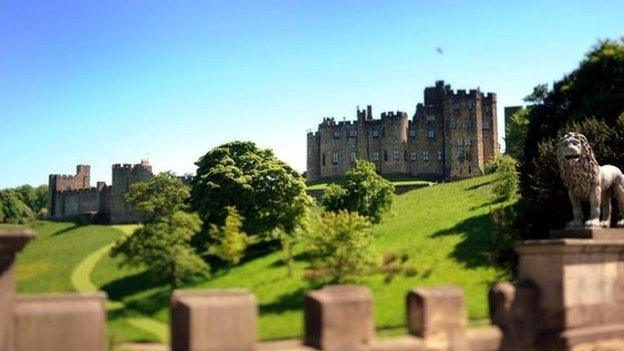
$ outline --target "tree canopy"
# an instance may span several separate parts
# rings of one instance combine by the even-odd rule
[[[295,230],[313,202],[306,190],[306,185],[301,175],[289,166],[275,157],[271,150],[258,148],[253,142],[234,141],[212,149],[197,161],[197,174],[192,183],[191,196],[191,207],[198,212],[205,225],[206,233],[211,224],[223,226],[228,215],[228,207],[234,206],[243,219],[242,231],[251,236],[256,236],[261,239],[271,239],[271,232],[278,228],[288,233]]]

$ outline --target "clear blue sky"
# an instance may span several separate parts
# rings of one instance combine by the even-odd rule
[[[375,115],[385,110],[402,110],[412,114],[417,103],[422,101],[422,89],[442,78],[457,88],[479,88],[498,93],[500,121],[503,107],[520,103],[535,84],[553,82],[574,68],[597,39],[624,36],[623,1],[374,1],[127,1],[52,1],[0,0],[0,187],[46,183],[48,173],[72,173],[76,163],[92,164],[92,180],[110,181],[110,164],[136,162],[147,155],[157,171],[193,172],[196,159],[214,146],[228,141],[248,139],[275,150],[276,154],[301,171],[305,168],[305,130],[315,128],[323,116],[354,118],[356,105],[372,104]],[[444,55],[436,55],[436,46],[444,47]]]

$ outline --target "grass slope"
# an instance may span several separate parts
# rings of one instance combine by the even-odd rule
[[[494,203],[490,202],[489,177],[480,177],[416,190],[398,197],[393,207],[393,214],[382,223],[374,227],[375,238],[374,249],[379,257],[386,253],[407,254],[409,258],[406,264],[415,269],[417,275],[410,277],[398,275],[389,283],[382,274],[367,277],[361,282],[371,288],[374,294],[376,324],[378,328],[403,331],[405,321],[404,310],[404,298],[407,291],[414,287],[447,284],[456,284],[462,287],[466,294],[470,319],[474,321],[487,317],[487,291],[490,284],[505,278],[504,273],[489,264],[488,250],[493,227],[488,212]],[[301,279],[306,263],[300,260],[295,265],[294,274],[287,278],[280,251],[258,255],[229,270],[217,270],[211,278],[188,288],[197,289],[209,289],[243,287],[248,289],[256,295],[260,305],[260,339],[270,339],[296,337],[302,334],[302,314],[300,306],[303,295],[312,287]],[[133,311],[139,311],[164,323],[168,323],[168,311],[169,291],[163,283],[153,281],[141,270],[118,267],[119,260],[105,256],[97,264],[91,276],[96,285],[108,292],[110,298],[121,302]],[[122,311],[117,319],[127,318]]]

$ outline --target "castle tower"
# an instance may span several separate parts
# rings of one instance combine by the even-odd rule
[[[144,217],[127,203],[125,196],[129,191],[132,185],[138,182],[147,181],[153,177],[152,168],[147,160],[143,160],[138,164],[114,164],[112,167],[112,186],[110,194],[110,219],[111,223],[129,223],[140,222]]]
[[[69,175],[53,174],[49,175],[49,191],[48,214],[49,218],[56,218],[62,216],[60,212],[61,207],[59,202],[60,200],[58,194],[63,191],[87,189],[90,188],[90,165],[76,165],[76,175]]]

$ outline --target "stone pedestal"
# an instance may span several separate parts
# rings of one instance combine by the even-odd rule
[[[549,240],[529,241],[518,244],[515,248],[519,255],[519,277],[521,281],[530,282],[536,287],[539,294],[537,312],[539,316],[537,324],[538,344],[540,349],[557,350],[572,350],[599,338],[609,337],[604,328],[617,337],[624,337],[624,329],[616,327],[624,322],[624,229],[593,229],[591,230],[575,230],[554,232],[552,234],[563,238]],[[577,237],[584,234],[590,237],[599,237],[602,239],[582,239],[565,237]]]
[[[9,231],[0,231],[0,350],[4,350],[13,351],[13,325],[12,314],[14,303],[14,296],[15,286],[13,265],[16,253],[20,251],[28,241],[36,236],[34,232],[26,230],[13,230]]]
[[[357,351],[370,350],[372,340],[374,336],[374,327],[372,301],[372,295],[368,289],[360,286],[342,285],[344,286],[327,286],[322,289],[308,293],[304,299],[304,313],[305,331],[304,344],[325,351]]]
[[[183,291],[175,290],[172,296],[171,305],[171,351],[252,351],[256,349],[257,333],[257,303],[253,295],[244,290],[189,291]]]

